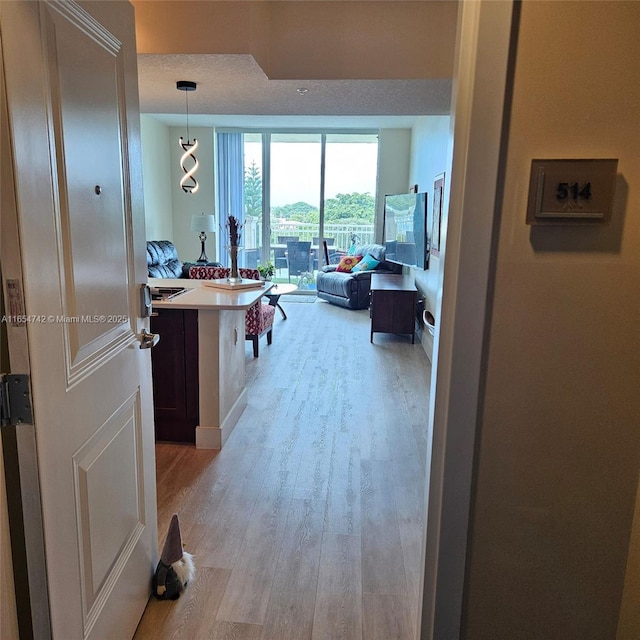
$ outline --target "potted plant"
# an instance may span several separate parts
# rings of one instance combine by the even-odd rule
[[[275,273],[275,268],[272,262],[269,261],[265,264],[258,264],[257,268],[259,272],[262,279],[265,280],[270,280]]]

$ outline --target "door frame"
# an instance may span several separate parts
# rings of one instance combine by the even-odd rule
[[[495,248],[499,223],[509,111],[511,80],[520,5],[516,0],[477,0],[460,4],[457,29],[451,128],[451,145],[447,164],[451,171],[451,179],[445,187],[444,207],[449,213],[441,231],[445,253],[437,290],[436,317],[442,320],[436,326],[430,395],[429,430],[431,437],[427,452],[426,524],[423,535],[423,579],[419,600],[422,604],[417,626],[421,640],[460,638],[463,628],[466,563],[473,502],[476,436],[481,426],[483,396],[495,262]]]
[[[37,461],[35,425],[23,423],[16,426],[3,427],[1,433],[7,500],[7,509],[13,570],[15,601],[15,625],[20,635],[46,638],[51,636],[42,514],[40,506],[40,488]],[[9,278],[23,285],[12,143],[8,119],[2,36],[0,31],[0,154],[0,257],[1,287]],[[13,327],[6,322],[10,366],[13,373],[29,375],[30,367],[27,336],[24,329]]]
[[[511,38],[513,0],[498,3],[481,0],[462,4],[457,34],[455,110],[451,125],[456,147],[449,155],[453,175],[443,203],[449,209],[449,219],[442,229],[446,275],[440,276],[437,316],[442,319],[437,328],[434,350],[434,374],[431,385],[430,423],[434,434],[430,449],[432,456],[430,467],[428,519],[424,540],[424,584],[420,595],[423,605],[419,625],[421,638],[456,637],[460,634],[464,583],[464,572],[471,497],[475,432],[478,427],[483,360],[491,269],[491,251],[496,212],[507,63]],[[463,396],[469,400],[462,406],[454,400]],[[4,159],[8,150],[3,143],[1,154]],[[7,212],[3,193],[3,221]],[[463,212],[473,210],[475,216],[465,216]],[[3,270],[9,262],[4,253]]]

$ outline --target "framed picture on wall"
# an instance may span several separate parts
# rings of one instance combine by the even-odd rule
[[[431,240],[431,253],[437,256],[440,254],[440,236],[442,217],[444,186],[445,174],[441,173],[435,177],[434,182],[433,209],[433,224]]]

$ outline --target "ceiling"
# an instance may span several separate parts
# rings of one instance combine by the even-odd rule
[[[187,102],[192,126],[410,128],[419,115],[447,115],[450,107],[452,54],[441,43],[435,43],[436,34],[452,22],[451,3],[424,5],[400,2],[384,3],[326,3],[190,3],[136,1],[140,109],[171,126],[184,126]],[[185,11],[190,11],[191,24],[207,24],[200,35],[191,31],[189,41],[178,40],[183,30],[170,29],[180,15],[185,19]],[[415,36],[424,34],[424,29],[416,31],[411,18],[431,25],[433,50]],[[196,81],[198,90],[186,93],[175,88],[178,80]],[[232,39],[222,27],[224,20],[236,20]],[[330,21],[338,6],[346,10],[339,25]],[[427,18],[437,9],[446,12],[437,24]],[[372,14],[372,5],[380,13],[369,25],[365,17]],[[287,14],[260,15],[260,22],[254,17],[265,10]],[[260,25],[258,36],[248,25]],[[305,32],[312,17],[315,28]],[[402,30],[401,40],[393,34]]]
[[[139,84],[141,112],[148,114],[163,114],[157,119],[174,126],[184,125],[187,98],[191,122],[196,126],[228,126],[239,125],[262,126],[287,121],[303,127],[311,116],[322,116],[323,127],[335,123],[356,122],[361,126],[412,126],[416,115],[443,115],[449,112],[451,81],[445,79],[423,80],[270,80],[250,55],[210,54],[203,55],[157,54],[139,54],[138,59]],[[197,82],[197,91],[186,93],[176,89],[176,80],[191,80]],[[297,89],[307,89],[301,94]]]

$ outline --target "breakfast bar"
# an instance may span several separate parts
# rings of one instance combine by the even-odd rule
[[[194,442],[197,448],[220,449],[231,432],[247,404],[247,394],[245,384],[245,311],[264,295],[272,283],[266,283],[258,288],[238,290],[213,289],[203,280],[149,278],[148,283],[152,292],[173,292],[152,300],[151,331],[160,335],[160,340],[152,352],[156,441]]]

